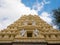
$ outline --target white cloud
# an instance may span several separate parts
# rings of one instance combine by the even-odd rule
[[[40,16],[40,18],[41,18],[48,23],[51,24],[52,20],[50,17],[52,15],[46,12],[42,12]]]
[[[13,22],[23,15],[26,14],[26,15],[30,14],[34,15],[34,14],[38,15],[35,10],[32,9],[32,10],[28,7],[25,6],[21,1],[22,0],[0,0],[0,28],[6,27]],[[6,19],[7,20],[4,19],[5,17]]]
[[[50,1],[42,0],[41,4],[40,2],[39,4],[38,0],[36,0],[35,4],[33,5],[33,9],[37,11],[38,12],[42,10],[46,4],[50,4]],[[42,12],[40,15],[41,18],[45,21],[50,24],[52,20],[50,17],[52,15],[47,12]]]
[[[57,25],[53,25],[54,30],[55,29],[58,29],[58,26]]]
[[[0,30],[3,28],[1,24],[0,25]]]
[[[33,10],[34,8],[37,12],[42,10],[46,4],[50,4],[50,1],[43,0],[40,4],[38,1],[39,0],[36,0],[35,4],[33,6]]]
[[[53,20],[51,16],[52,15],[47,12],[42,12],[40,16],[41,20],[42,19],[49,24],[52,25],[52,26],[54,29],[58,29],[58,26],[53,24],[52,20],[53,22]]]
[[[20,17],[25,14],[27,15],[30,14],[34,15],[34,14],[38,15],[38,11],[41,11],[44,7],[45,5],[50,3],[50,1],[46,2],[46,0],[44,0],[40,3],[36,2],[38,3],[33,5],[33,9],[32,10],[28,7],[25,6],[21,1],[22,0],[0,0],[0,29],[4,29],[5,28],[9,25]],[[51,23],[51,19],[50,16],[49,18],[50,14],[46,12],[42,12],[40,17],[48,23],[50,24]],[[35,8],[36,8],[36,9],[35,10]]]
[[[50,4],[50,1],[42,0],[41,4],[40,2],[39,4],[38,0],[36,0],[35,4],[33,5],[33,9],[37,11],[38,12],[42,10],[46,4]],[[47,12],[43,12],[39,15],[42,15],[40,17],[45,21],[50,24],[52,20],[50,17],[50,14]]]

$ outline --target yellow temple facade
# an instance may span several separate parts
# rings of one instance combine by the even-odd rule
[[[12,24],[10,25],[5,29],[0,31],[0,45],[54,45],[52,44],[56,45],[60,45],[60,31],[55,29],[53,29],[53,27],[42,20],[39,16],[35,15],[34,16],[32,15],[27,15],[29,16],[25,15],[21,17],[19,18],[21,19],[19,19]]]

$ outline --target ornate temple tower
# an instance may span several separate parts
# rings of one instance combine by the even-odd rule
[[[59,45],[60,43],[60,31],[52,28],[53,27],[49,25],[40,18],[40,17],[36,15],[32,16],[34,15],[27,15],[29,16],[23,15],[25,16],[20,17],[20,19],[19,19],[12,24],[7,27],[7,29],[1,30],[0,33],[0,45],[54,45],[52,44]]]

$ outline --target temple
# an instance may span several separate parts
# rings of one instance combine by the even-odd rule
[[[9,25],[6,29],[0,31],[0,45],[60,45],[60,31],[55,29],[53,29],[53,27],[42,20],[39,16],[35,15],[34,16],[32,15],[27,15],[29,16],[25,15],[21,17],[19,17],[21,18],[16,21],[12,23],[14,24]]]

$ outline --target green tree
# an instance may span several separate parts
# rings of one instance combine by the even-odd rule
[[[54,9],[53,11],[54,23],[56,26],[57,24],[59,31],[60,29],[60,6],[58,9]]]

